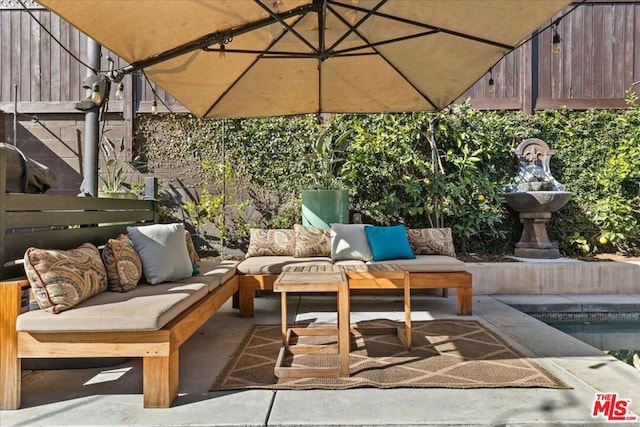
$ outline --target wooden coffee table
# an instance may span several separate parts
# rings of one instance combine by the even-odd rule
[[[321,377],[349,377],[349,369],[350,335],[349,300],[349,288],[347,278],[344,271],[338,267],[332,265],[322,266],[293,267],[281,273],[274,283],[273,288],[274,292],[281,292],[281,317],[283,346],[280,350],[274,371],[275,375],[280,378]],[[337,294],[337,305],[338,321],[335,328],[323,327],[296,328],[288,326],[287,311],[287,292],[304,293],[333,292]],[[326,353],[339,354],[339,363],[337,367],[305,368],[287,367],[283,366],[286,352],[293,354],[317,354]],[[290,345],[293,334],[300,336],[337,336],[337,345]]]
[[[396,328],[395,332],[407,349],[410,349],[412,344],[411,333],[411,310],[410,287],[409,273],[400,266],[396,264],[360,264],[356,265],[344,265],[340,266],[347,275],[350,290],[359,289],[402,289],[404,296],[405,329],[400,328]],[[372,333],[379,334],[384,334],[389,333],[388,328],[358,328],[357,331],[364,334]]]

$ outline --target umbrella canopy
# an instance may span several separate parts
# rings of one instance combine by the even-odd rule
[[[199,117],[253,117],[325,112],[348,112],[352,113],[430,111],[447,106],[487,72],[490,68],[553,15],[569,4],[570,0],[241,0],[110,0],[88,1],[66,0],[37,0],[132,65],[111,75],[116,81],[125,73],[142,69],[149,78]]]

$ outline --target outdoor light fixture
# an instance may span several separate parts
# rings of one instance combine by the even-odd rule
[[[225,46],[222,42],[220,45],[219,56],[219,58],[224,59],[226,57]]]
[[[560,36],[557,31],[557,28],[559,24],[559,20],[554,23],[553,29],[552,46],[552,52],[555,56],[556,55],[560,53],[560,44],[561,40]]]
[[[101,107],[107,100],[109,96],[110,84],[111,83],[107,77],[104,74],[94,75],[93,74],[86,77],[83,81],[82,86],[86,89],[90,90],[90,94],[86,98],[75,104],[75,108],[81,111],[87,111],[92,109]]]
[[[490,76],[488,83],[488,92],[491,94],[495,93],[495,84],[492,73],[492,69],[489,70]]]
[[[120,82],[118,86],[118,88],[115,94],[116,101],[117,100],[123,100],[124,98],[124,86],[122,82]]]
[[[101,104],[102,100],[103,99],[101,94],[100,93],[100,86],[98,82],[97,81],[93,83],[92,88],[91,100],[94,104],[99,105]]]
[[[154,115],[156,115],[158,114],[158,110],[157,103],[156,99],[154,98],[151,109],[151,113]]]

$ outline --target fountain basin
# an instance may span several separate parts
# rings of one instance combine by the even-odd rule
[[[572,196],[572,192],[562,191],[528,191],[524,192],[520,192],[504,193],[506,201],[511,208],[518,212],[555,212],[562,208],[569,200]]]

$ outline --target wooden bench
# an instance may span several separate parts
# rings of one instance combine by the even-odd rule
[[[447,289],[452,288],[456,289],[456,314],[461,315],[472,315],[472,276],[470,272],[409,272],[410,290],[425,289],[443,289],[443,296],[448,297]],[[241,317],[254,317],[254,299],[257,291],[273,291],[273,284],[277,278],[278,274],[239,274],[239,291],[237,303]],[[369,284],[361,283],[358,289],[378,289],[377,283],[372,280]]]
[[[238,291],[238,280],[235,275],[210,292],[160,329],[150,331],[68,332],[44,333],[18,332],[15,327],[22,308],[21,300],[30,286],[19,261],[29,246],[70,249],[88,241],[98,246],[126,231],[128,225],[152,224],[157,220],[158,212],[155,201],[103,199],[55,195],[7,194],[5,173],[0,174],[0,409],[18,409],[21,403],[21,358],[119,357],[141,357],[143,361],[143,390],[145,407],[169,407],[177,396],[179,380],[179,349],[222,305]],[[0,171],[6,170],[4,154],[0,149]]]

